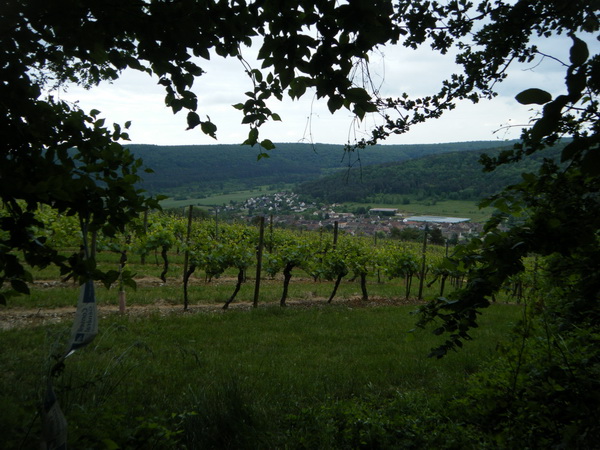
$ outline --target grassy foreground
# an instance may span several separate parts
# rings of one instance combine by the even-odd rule
[[[163,315],[156,313],[143,317],[111,315],[101,320],[101,332],[94,342],[67,359],[65,370],[55,381],[55,387],[69,425],[70,448],[466,448],[477,446],[476,431],[460,427],[459,410],[450,409],[448,402],[465,389],[468,377],[493,355],[495,347],[519,316],[519,308],[512,305],[495,305],[482,317],[482,327],[465,349],[442,360],[427,359],[428,350],[440,341],[428,331],[410,332],[415,321],[414,306],[353,308],[341,304],[300,308],[264,306],[255,310]],[[69,323],[0,331],[0,363],[3,369],[0,379],[0,420],[3,424],[2,448],[35,448],[40,432],[39,407],[52,354],[63,350],[69,331]]]

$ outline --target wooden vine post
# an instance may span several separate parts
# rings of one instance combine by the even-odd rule
[[[126,310],[126,293],[124,288],[123,277],[123,272],[125,269],[128,257],[127,256],[127,249],[122,249],[119,264],[119,291],[118,293],[119,311],[120,314],[124,314]],[[130,244],[130,236],[128,235],[125,242],[127,246]]]
[[[257,250],[257,257],[256,274],[254,294],[253,303],[253,307],[257,308],[258,304],[262,266],[262,258],[264,242],[264,230],[265,220],[264,216],[260,216],[259,240]]]
[[[423,242],[422,255],[422,263],[420,275],[420,279],[418,299],[422,301],[423,295],[423,290],[425,274],[426,260],[426,252],[427,240],[429,229],[427,224],[424,230]]]
[[[188,307],[188,282],[192,271],[188,271],[189,259],[189,245],[192,225],[192,221],[193,205],[189,205],[188,218],[186,237],[186,242],[185,240],[186,247],[184,257],[183,279],[184,299],[184,311],[187,311]]]
[[[333,249],[335,249],[337,245],[338,237],[338,221],[335,221],[334,224],[334,228],[333,245]]]
[[[219,227],[218,208],[215,207],[214,211],[215,213],[215,241],[218,241],[219,239]]]
[[[147,208],[144,212],[143,219],[143,228],[144,236],[146,235],[148,226],[148,212]],[[146,256],[145,251],[141,253],[141,265],[145,265],[146,260],[145,262]]]
[[[273,214],[270,215],[269,230],[269,240],[268,251],[271,252],[272,252],[273,248]]]

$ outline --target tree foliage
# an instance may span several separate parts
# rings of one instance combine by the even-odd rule
[[[549,33],[563,31],[571,37],[570,60],[566,64],[565,93],[556,97],[539,88],[529,88],[515,96],[518,103],[543,105],[540,113],[522,133],[522,142],[494,157],[482,156],[481,161],[486,171],[491,171],[503,164],[518,162],[532,153],[545,154],[565,136],[573,137],[561,151],[561,164],[546,158],[536,173],[522,173],[522,180],[483,202],[483,206],[495,206],[499,212],[485,225],[485,235],[462,248],[447,264],[449,268],[466,269],[468,281],[465,288],[431,302],[421,309],[421,325],[437,322],[435,333],[448,336],[446,341],[432,352],[433,356],[442,357],[471,338],[469,333],[476,325],[480,310],[488,306],[502,285],[512,278],[523,275],[525,256],[534,255],[540,258],[539,272],[527,297],[529,303],[515,340],[497,366],[483,373],[470,398],[470,406],[475,406],[475,420],[507,447],[532,446],[575,448],[589,448],[600,436],[600,429],[593,419],[597,412],[598,374],[600,370],[598,335],[600,328],[600,159],[599,113],[598,106],[600,56],[590,54],[587,44],[574,34],[581,30],[598,32],[597,19],[578,14],[568,16],[556,14],[545,26],[537,25],[534,29]],[[503,226],[510,217],[512,224],[507,228]]]
[[[592,309],[596,308],[600,289],[597,261],[592,256],[598,251],[600,166],[596,161],[599,149],[597,88],[596,71],[600,60],[596,57],[590,61],[585,43],[573,36],[570,65],[567,70],[566,85],[568,93],[550,101],[548,93],[541,95],[525,91],[518,96],[518,101],[538,100],[545,103],[542,114],[532,127],[523,132],[523,142],[493,158],[482,156],[482,162],[488,171],[503,163],[518,161],[526,155],[554,144],[565,134],[573,136],[573,140],[562,149],[562,161],[569,164],[561,167],[549,159],[545,159],[537,174],[524,172],[521,182],[486,200],[483,205],[496,207],[501,213],[494,216],[486,225],[484,237],[469,244],[456,259],[471,270],[469,286],[450,301],[441,298],[424,309],[425,322],[437,316],[441,309],[453,311],[443,316],[444,322],[440,330],[453,333],[450,340],[436,351],[441,355],[468,337],[468,330],[475,325],[476,308],[488,306],[490,297],[507,278],[523,271],[523,257],[532,253],[572,260],[573,275],[579,279],[578,295],[584,296],[577,302],[579,310],[582,302]],[[510,216],[521,216],[521,222],[506,231],[499,226]],[[571,277],[559,277],[557,283],[567,282],[573,289]],[[581,260],[588,266],[585,274],[581,270]]]
[[[543,154],[526,155],[519,163],[502,166],[490,173],[483,172],[479,160],[482,152],[492,156],[499,154],[502,150],[486,150],[482,149],[424,156],[419,158],[401,162],[363,166],[360,171],[342,171],[314,180],[304,182],[295,189],[297,193],[316,199],[332,203],[349,201],[364,202],[380,202],[383,198],[391,204],[398,204],[400,196],[413,195],[423,198],[435,197],[478,201],[503,189],[506,185],[518,183],[523,172],[533,172],[537,170],[544,158],[554,158],[560,161],[560,148],[555,148]],[[506,145],[505,150],[513,147]]]

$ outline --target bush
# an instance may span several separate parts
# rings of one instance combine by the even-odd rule
[[[469,394],[459,401],[469,413],[471,423],[495,439],[502,448],[558,448],[581,449],[596,448],[600,438],[600,424],[597,419],[600,407],[600,334],[593,327],[564,331],[552,329],[543,316],[537,315],[531,319],[526,319],[516,331],[517,335],[512,345],[503,349],[503,356],[485,370],[473,377]]]

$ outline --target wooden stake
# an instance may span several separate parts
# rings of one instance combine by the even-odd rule
[[[257,308],[258,304],[262,266],[262,259],[264,240],[264,231],[265,219],[263,215],[260,218],[259,241],[257,251],[257,256],[256,277],[254,294],[253,305],[254,308]]]

